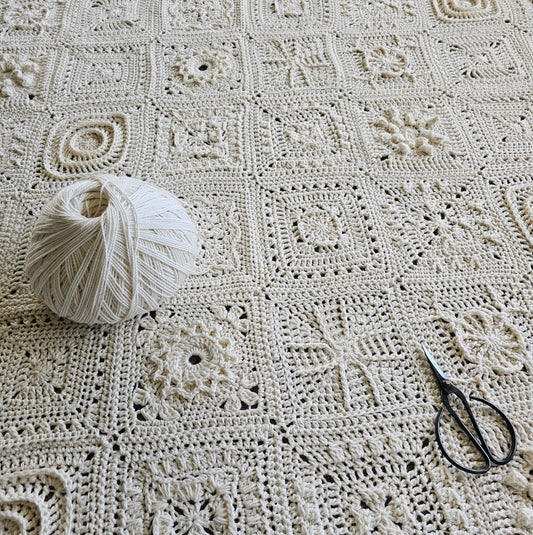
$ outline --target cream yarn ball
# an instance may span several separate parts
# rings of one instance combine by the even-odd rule
[[[137,179],[104,174],[98,174],[63,189],[46,205],[37,221],[26,258],[26,271],[36,296],[59,315],[84,324],[115,323],[154,309],[165,299],[175,296],[184,279],[193,271],[197,248],[197,230],[182,204],[169,192]]]

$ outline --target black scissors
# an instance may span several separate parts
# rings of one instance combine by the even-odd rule
[[[485,404],[498,414],[505,424],[509,433],[511,441],[510,451],[506,457],[502,459],[495,458],[490,450],[473,414],[469,403],[462,391],[451,383],[426,347],[422,343],[422,348],[434,374],[440,390],[442,401],[444,405],[437,414],[435,424],[437,442],[442,452],[451,464],[463,471],[476,474],[486,473],[494,465],[504,465],[510,462],[515,454],[517,445],[515,429],[511,422],[499,408],[485,399],[470,395],[470,399]],[[483,458],[485,463],[481,468],[471,468],[463,466],[451,457],[444,447],[441,438],[441,419],[446,409]],[[450,404],[450,395],[455,395],[460,401],[467,413],[476,435],[474,436]]]

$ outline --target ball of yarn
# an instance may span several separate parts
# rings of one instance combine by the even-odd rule
[[[178,289],[186,277],[193,271],[197,248],[197,230],[182,204],[169,192],[137,179],[99,174],[63,189],[46,205],[36,223],[26,259],[26,271],[36,296],[59,315],[84,324],[115,323],[154,309],[164,300],[176,295]]]

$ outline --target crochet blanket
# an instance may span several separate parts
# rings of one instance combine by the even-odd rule
[[[10,534],[371,534],[527,534],[533,531],[533,186],[531,157],[533,149],[533,8],[525,0],[0,0],[0,532]],[[99,171],[141,178],[177,194],[200,229],[201,250],[196,269],[176,298],[150,314],[121,324],[87,327],[57,317],[35,299],[22,269],[32,229],[45,202],[66,185]],[[445,372],[464,390],[496,403],[515,424],[519,446],[513,461],[476,477],[457,470],[443,457],[435,441],[434,419],[442,400],[419,343],[426,343]],[[454,454],[475,463],[472,451],[447,419],[447,443]],[[489,425],[487,435],[497,448],[505,447],[505,438]]]

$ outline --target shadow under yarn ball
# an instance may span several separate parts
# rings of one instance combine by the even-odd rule
[[[26,272],[36,296],[58,315],[83,324],[115,323],[154,309],[163,301],[175,295],[186,277],[193,271],[197,252],[197,229],[179,200],[167,191],[137,179],[100,174],[85,180],[81,180],[62,190],[46,204],[36,223],[26,258]]]

